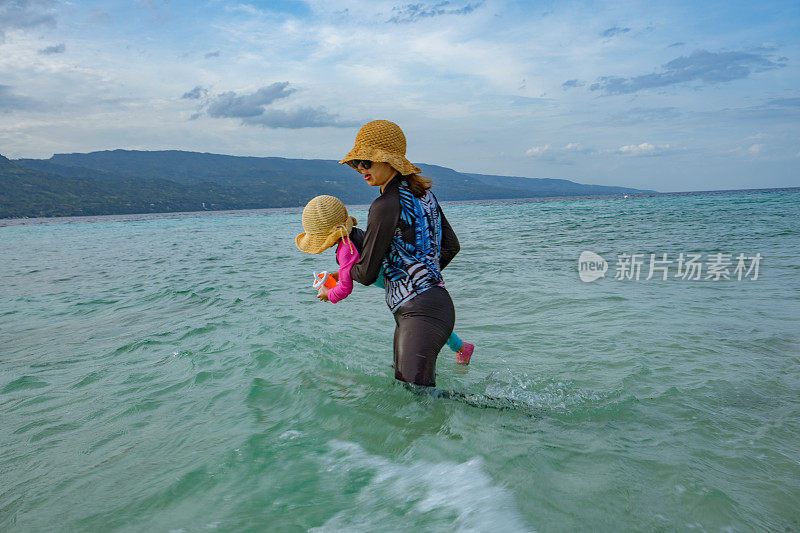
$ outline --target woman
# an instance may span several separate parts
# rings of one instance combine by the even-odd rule
[[[350,269],[352,279],[367,286],[374,283],[383,264],[386,301],[395,318],[394,351],[395,379],[425,386],[435,386],[435,365],[438,354],[453,330],[455,313],[452,301],[444,286],[441,272],[459,251],[459,241],[430,190],[431,182],[419,176],[420,170],[405,158],[406,140],[401,128],[389,121],[377,120],[363,126],[357,134],[354,147],[339,164],[348,164],[362,174],[369,185],[380,188],[381,194],[371,205],[360,259]]]

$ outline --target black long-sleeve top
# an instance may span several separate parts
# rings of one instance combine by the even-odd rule
[[[391,242],[400,221],[400,198],[398,189],[401,179],[397,175],[385,187],[381,195],[370,206],[367,226],[360,252],[360,260],[351,267],[351,278],[364,285],[370,285],[377,279],[383,259],[389,250]],[[441,218],[442,236],[440,259],[440,269],[444,269],[460,250],[460,245],[456,235],[439,206]],[[413,235],[414,228],[400,228],[404,233],[409,231]]]

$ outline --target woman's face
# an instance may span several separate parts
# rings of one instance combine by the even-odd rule
[[[358,172],[362,174],[369,185],[374,186],[380,186],[382,191],[384,187],[394,176],[397,172],[392,166],[384,162],[372,162],[370,169],[365,169],[362,164],[358,166]]]

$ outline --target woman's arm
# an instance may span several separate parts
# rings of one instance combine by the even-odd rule
[[[376,281],[384,257],[388,252],[399,218],[400,208],[399,195],[397,191],[397,186],[390,183],[380,197],[374,201],[369,210],[368,221],[359,261],[353,265],[350,272],[352,279],[364,285],[371,285]]]
[[[457,236],[447,220],[440,206],[439,211],[441,215],[442,234],[442,238],[440,258],[440,269],[444,269],[460,250],[460,245]]]

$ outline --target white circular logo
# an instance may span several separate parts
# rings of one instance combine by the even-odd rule
[[[583,282],[591,282],[603,277],[608,269],[608,264],[602,256],[590,251],[583,251],[580,255],[578,261],[578,271],[580,278]]]

